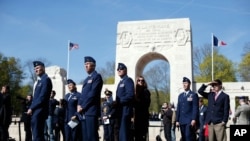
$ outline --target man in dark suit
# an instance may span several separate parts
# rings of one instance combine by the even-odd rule
[[[181,93],[178,97],[177,109],[176,116],[176,126],[179,127],[180,127],[182,139],[182,141],[194,141],[196,137],[195,133],[196,133],[197,124],[198,120],[199,113],[198,96],[196,93],[190,90],[191,81],[186,77],[184,77],[183,80],[183,84],[184,92]]]
[[[100,117],[101,111],[100,99],[103,82],[101,75],[95,70],[96,66],[96,62],[95,59],[89,56],[85,56],[85,69],[88,75],[88,77],[84,80],[82,88],[81,97],[78,108],[78,112],[81,113],[84,119],[82,121],[82,129],[83,141],[99,141],[98,127],[99,125],[98,118]]]
[[[205,133],[204,135],[205,127],[205,122],[206,116],[207,106],[204,105],[204,103],[203,98],[200,98],[199,101],[199,141],[205,141]]]
[[[209,141],[214,141],[216,140],[221,141],[225,141],[227,140],[226,131],[226,125],[228,121],[229,117],[230,103],[229,95],[223,92],[222,89],[222,81],[218,79],[217,79],[213,81],[207,84],[208,85],[202,84],[198,91],[200,95],[201,95],[205,98],[208,99],[208,104],[207,113],[206,122],[209,126]],[[209,85],[213,87],[212,88],[210,92],[205,92],[205,90]]]
[[[2,108],[0,110],[0,133],[1,137],[0,140],[3,141],[8,141],[9,137],[9,132],[8,130],[12,120],[12,107],[11,100],[10,89],[9,85],[4,85],[1,90],[0,95],[2,95]]]
[[[50,94],[52,90],[52,84],[51,80],[45,72],[45,68],[44,63],[43,63],[39,61],[35,61],[33,62],[34,68],[34,70],[37,76],[37,80],[38,80],[35,86],[33,99],[32,103],[27,112],[28,115],[32,115],[31,120],[32,130],[33,140],[36,141],[44,141],[44,132],[45,120],[47,119],[49,112],[49,104]]]
[[[117,87],[116,94],[116,98],[117,106],[116,113],[118,121],[119,135],[119,141],[129,141],[132,137],[131,130],[130,132],[131,124],[131,120],[133,113],[133,105],[135,92],[134,88],[134,84],[133,80],[129,77],[127,75],[127,69],[126,65],[122,63],[118,63],[118,65],[117,72],[121,79]]]

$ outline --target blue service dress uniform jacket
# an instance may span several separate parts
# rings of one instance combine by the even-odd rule
[[[49,112],[49,102],[50,96],[52,89],[52,84],[51,80],[48,76],[47,74],[43,74],[38,81],[35,88],[34,93],[32,104],[31,103],[30,109],[32,110],[31,125],[32,125],[33,139],[35,141],[44,141],[44,132],[45,120],[47,119]]]
[[[176,116],[176,121],[179,122],[182,136],[182,139],[185,141],[191,141],[195,139],[195,131],[197,127],[192,127],[191,125],[191,121],[194,120],[196,121],[196,126],[197,126],[199,115],[199,106],[198,95],[192,91],[190,90],[186,96],[184,92],[179,95],[178,100]]]
[[[77,137],[76,133],[80,130],[79,128],[81,127],[77,126],[76,127],[72,129],[67,123],[71,120],[72,117],[76,115],[77,109],[77,105],[80,99],[80,95],[81,95],[79,92],[75,91],[76,92],[68,93],[66,94],[64,98],[65,102],[66,100],[65,113],[65,120],[64,118],[65,126],[65,139],[66,137],[65,141],[76,141]]]
[[[131,124],[131,120],[133,113],[133,109],[134,95],[135,97],[134,90],[134,84],[133,80],[126,75],[127,76],[124,76],[120,82],[117,87],[116,96],[117,107],[116,111],[116,115],[118,119],[119,129],[119,141],[128,141],[131,136],[130,132]]]
[[[83,109],[83,115],[85,118],[86,119],[82,120],[82,127],[83,141],[98,141],[99,139],[98,130],[99,124],[98,119],[101,115],[101,106],[100,102],[101,92],[103,84],[103,81],[101,75],[95,71],[94,71],[85,79],[82,88],[80,104]]]

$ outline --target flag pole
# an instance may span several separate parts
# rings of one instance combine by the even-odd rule
[[[70,49],[70,45],[68,44],[70,44],[70,40],[68,40],[68,41],[67,49],[68,53],[67,57],[68,55],[67,60],[67,78],[65,79],[69,79],[69,58],[70,54],[69,53]]]
[[[212,32],[212,39],[211,37],[212,41],[212,46],[211,44],[212,49],[211,53],[212,63],[211,61],[212,67],[212,73],[211,71],[212,81],[214,78],[214,72],[213,59],[213,52],[214,44],[214,40],[213,36],[214,37]]]

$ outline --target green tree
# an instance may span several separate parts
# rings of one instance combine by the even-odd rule
[[[238,74],[241,81],[250,81],[250,42],[249,42],[247,43],[246,43],[243,49],[244,54],[242,55],[242,59],[238,66]]]
[[[233,62],[229,60],[224,56],[218,53],[219,52],[214,52],[213,58],[214,74],[214,79],[220,79],[225,82],[235,82],[236,80],[236,71],[234,67]],[[206,55],[202,63],[199,65],[200,73],[199,75],[195,76],[195,80],[198,82],[206,82],[211,81],[212,75],[212,62],[211,55]]]
[[[245,54],[242,60],[238,66],[238,70],[239,76],[242,82],[243,81],[250,81],[250,53],[246,54]]]
[[[16,101],[16,97],[19,93],[21,88],[21,83],[24,78],[23,68],[22,68],[20,64],[20,60],[16,58],[12,57],[6,57],[2,54],[0,52],[0,86],[6,85],[6,84],[10,86],[10,92],[12,99],[12,105],[14,113],[13,113],[14,115],[17,110],[16,107],[20,107],[20,105],[17,105]]]

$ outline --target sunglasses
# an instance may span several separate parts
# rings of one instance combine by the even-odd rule
[[[142,80],[138,79],[137,82],[144,82],[144,80]]]
[[[117,71],[124,70],[126,70],[124,68],[121,68],[117,69]]]

